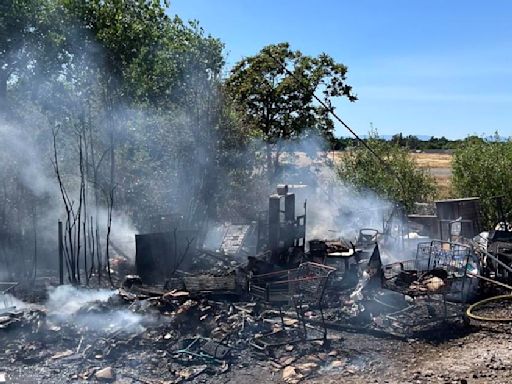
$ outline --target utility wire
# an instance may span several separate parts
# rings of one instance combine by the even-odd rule
[[[325,102],[321,99],[313,92],[313,98],[319,103],[347,130],[372,154],[393,177],[397,180],[400,187],[402,193],[402,197],[406,196],[405,195],[405,189],[401,179],[396,171],[391,168],[370,146],[366,141],[365,141],[348,125],[336,114],[333,107]],[[301,86],[306,90],[309,90],[306,84],[292,72],[271,53],[268,51],[268,55],[290,76]]]

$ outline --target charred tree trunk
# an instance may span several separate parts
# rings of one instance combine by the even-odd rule
[[[109,194],[108,207],[107,206],[108,212],[107,232],[106,239],[106,256],[107,272],[110,284],[113,288],[114,285],[112,280],[110,262],[110,240],[112,220],[112,216],[114,203],[114,189],[112,189]]]

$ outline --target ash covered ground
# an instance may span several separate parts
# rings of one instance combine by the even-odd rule
[[[17,299],[7,296],[0,317],[0,381],[10,383],[114,382],[119,383],[218,383],[273,382],[296,383],[300,382],[389,383],[509,383],[512,379],[512,328],[507,325],[466,324],[460,318],[432,323],[426,328],[399,334],[397,328],[387,328],[375,319],[369,321],[360,313],[347,314],[354,308],[342,296],[336,304],[331,301],[325,312],[328,328],[327,338],[318,337],[313,328],[320,329],[318,310],[306,311],[310,328],[305,339],[295,312],[288,307],[276,308],[252,301],[226,300],[174,290],[163,292],[136,287],[131,289],[87,289],[68,286],[52,287],[48,281],[40,281],[33,286],[17,286]]]

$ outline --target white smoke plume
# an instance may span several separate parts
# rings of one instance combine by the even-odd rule
[[[48,170],[50,164],[48,160],[40,150],[35,140],[41,139],[44,140],[44,135],[38,135],[37,131],[28,132],[21,127],[10,124],[2,120],[0,115],[0,150],[6,162],[3,166],[5,173],[5,168],[11,165],[16,172],[25,187],[35,195],[39,197],[57,192],[57,185]]]
[[[117,291],[102,289],[81,289],[68,285],[55,287],[50,289],[49,294],[49,298],[46,304],[49,313],[58,316],[69,316],[74,314],[80,310],[85,304],[97,301],[100,302],[105,302],[114,295]]]
[[[336,170],[336,163],[332,158],[326,140],[319,135],[310,132],[295,142],[284,142],[280,145],[283,149],[282,163],[289,166],[277,182],[291,185],[291,190],[296,193],[296,208],[299,215],[303,212],[302,203],[307,199],[307,239],[333,239],[342,238],[346,240],[355,241],[360,228],[371,228],[382,230],[384,220],[389,214],[393,204],[370,191],[359,191],[340,180]]]
[[[57,323],[72,323],[92,331],[101,332],[105,332],[124,331],[133,333],[137,333],[145,330],[144,325],[154,320],[149,316],[136,313],[124,308],[120,309],[111,304],[106,305],[107,301],[114,298],[117,292],[115,290],[97,289],[97,290],[73,287],[74,286],[65,285],[50,289],[49,294],[49,298],[46,304],[48,311],[49,319]]]
[[[0,314],[6,311],[6,310],[17,309],[22,309],[27,307],[27,304],[10,294],[0,294]]]

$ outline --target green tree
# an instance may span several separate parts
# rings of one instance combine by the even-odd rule
[[[67,59],[66,55],[63,55],[65,47],[61,29],[62,13],[56,2],[51,0],[6,0],[0,2],[0,111],[9,109],[8,88],[9,83],[47,74],[60,69]]]
[[[392,136],[391,141],[397,145],[403,147],[405,142],[403,136],[403,135],[401,132],[398,134],[396,134]]]
[[[305,130],[313,128],[327,136],[335,127],[329,115],[329,110],[315,102],[314,95],[321,96],[328,106],[332,97],[345,97],[352,101],[356,100],[351,87],[345,83],[347,67],[334,61],[330,56],[324,54],[314,57],[304,55],[299,51],[291,50],[288,43],[265,46],[257,55],[243,59],[234,66],[226,82],[227,91],[242,113],[244,123],[259,132],[266,145],[267,171],[270,178],[274,176],[279,164],[279,140],[297,138]]]
[[[481,138],[473,136],[466,139],[455,152],[452,165],[453,169],[453,185],[456,192],[460,197],[476,196],[481,198],[483,219],[486,226],[494,226],[499,218],[497,217],[495,197],[503,196],[503,207],[506,215],[510,221],[512,213],[512,143],[511,139],[504,141],[497,134],[493,141],[486,141]]]
[[[405,139],[405,145],[408,149],[412,150],[417,149],[420,147],[420,141],[416,136],[412,135],[408,135]]]
[[[52,128],[58,127],[56,141],[63,181],[75,201],[87,201],[87,216],[84,204],[83,217],[97,216],[98,209],[108,205],[115,186],[115,209],[141,221],[153,214],[177,211],[199,217],[214,214],[218,205],[229,202],[226,184],[220,181],[229,177],[241,185],[239,189],[243,191],[248,168],[239,161],[236,175],[225,175],[232,159],[246,160],[239,154],[244,141],[238,131],[243,125],[229,118],[222,95],[221,71],[223,64],[222,43],[204,32],[197,22],[187,23],[178,18],[168,18],[163,2],[138,0],[94,0],[86,1],[64,0],[8,0],[0,3],[0,72],[4,86],[5,95],[11,102],[15,125],[29,137],[36,137],[35,133],[46,132],[37,144],[42,154],[51,152]],[[20,197],[12,211],[16,212],[21,207],[32,208],[28,193],[19,193],[24,182],[14,173],[19,166],[13,158],[13,167],[6,167],[2,175],[11,184],[7,190],[9,194],[0,203],[0,210],[11,205],[11,195]],[[86,197],[77,193],[83,175]],[[0,226],[13,220],[8,216],[0,218]],[[55,177],[50,167],[46,167],[48,179]]]
[[[384,197],[402,204],[409,210],[413,207],[414,202],[430,201],[435,195],[436,189],[434,180],[430,175],[417,168],[406,149],[395,143],[379,140],[376,133],[372,133],[366,142],[384,163],[379,160],[365,147],[360,145],[347,152],[338,168],[338,173],[341,179],[361,190],[370,190]]]
[[[72,0],[55,0],[61,2],[76,21],[74,30],[79,40],[76,46],[82,48],[86,45],[84,60],[89,61],[94,71],[86,80],[97,79],[98,86],[91,103],[98,108],[99,130],[105,130],[109,140],[96,147],[96,153],[103,154],[106,145],[109,150],[111,185],[123,184],[124,188],[115,190],[118,204],[133,206],[133,200],[150,205],[145,211],[161,212],[178,208],[167,206],[172,203],[178,207],[178,201],[218,193],[213,179],[218,176],[210,167],[215,165],[216,154],[220,124],[220,74],[224,62],[222,54],[223,44],[217,39],[205,34],[197,22],[185,23],[179,17],[169,18],[165,13],[167,3],[149,0],[112,0],[79,2]],[[168,185],[176,184],[176,180],[188,180],[178,188],[174,188],[170,197]],[[75,74],[66,79],[68,84],[78,84]],[[201,207],[195,210],[199,216],[211,207]],[[161,184],[163,194],[155,193],[156,184]],[[191,168],[194,164],[199,168],[191,177]],[[78,58],[68,73],[78,68]],[[72,58],[81,57],[79,48]],[[147,174],[158,175],[152,178],[140,177]]]

